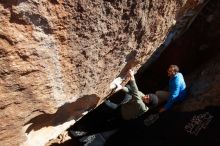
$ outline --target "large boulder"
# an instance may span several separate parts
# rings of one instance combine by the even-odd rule
[[[169,31],[183,15],[190,11],[193,16],[206,1],[200,0],[183,0],[173,1],[147,0],[143,1],[127,0],[92,0],[81,0],[77,1],[73,0],[0,0],[0,98],[0,146],[22,145],[27,146],[42,146],[50,140],[56,137],[62,132],[72,125],[85,114],[100,104],[111,91],[109,87],[110,84],[117,76],[124,77],[128,69],[132,67],[137,70],[147,61],[154,52],[164,41]]]

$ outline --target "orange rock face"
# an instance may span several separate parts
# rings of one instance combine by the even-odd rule
[[[95,107],[109,94],[110,90],[109,85],[116,77],[125,75],[128,68],[133,67],[137,70],[141,65],[145,63],[156,49],[164,40],[169,30],[182,15],[202,4],[201,0],[162,1],[158,0],[144,1],[132,1],[128,0],[116,1],[103,1],[99,0],[95,1],[83,0],[78,1],[70,0],[6,0],[0,0],[0,120],[0,145],[4,146],[19,145],[43,146],[47,142],[66,129],[87,112]]]

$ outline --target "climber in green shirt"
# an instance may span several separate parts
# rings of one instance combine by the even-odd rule
[[[129,70],[128,76],[130,80],[129,81],[129,85],[123,87],[120,85],[118,85],[120,89],[126,93],[126,97],[131,97],[131,98],[128,102],[121,104],[120,115],[121,113],[121,118],[124,120],[131,120],[136,118],[145,113],[149,108],[157,106],[158,102],[158,99],[156,95],[154,94],[144,94],[140,91],[139,91],[135,81],[134,72],[131,70]],[[112,108],[114,109],[118,107],[119,105],[113,103],[108,100],[105,102],[107,106]]]

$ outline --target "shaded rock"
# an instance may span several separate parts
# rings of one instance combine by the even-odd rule
[[[177,2],[173,1],[162,2],[157,0],[147,1],[78,1],[70,0],[66,1],[50,0],[36,1],[38,0],[1,0],[0,3],[0,71],[0,119],[1,132],[0,139],[0,145],[8,146],[15,145],[21,145],[42,146],[51,139],[56,137],[87,112],[99,105],[102,101],[111,91],[109,85],[116,77],[125,75],[127,70],[132,66],[136,70],[149,59],[152,54],[156,49],[164,40],[168,32],[178,19],[189,11],[197,12],[197,8],[199,8],[203,5],[202,1],[186,0]],[[136,52],[134,56],[128,55],[132,52]],[[80,107],[75,105],[80,101]]]

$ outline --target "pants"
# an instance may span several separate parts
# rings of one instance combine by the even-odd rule
[[[114,103],[108,100],[105,101],[105,103],[109,108],[113,109],[117,109],[121,104],[125,104],[126,103],[133,98],[132,97],[130,94],[126,94],[124,97],[123,101],[119,104]]]
[[[160,90],[161,91],[156,91],[155,94],[157,95],[158,99],[158,105],[162,104],[167,101],[170,94],[168,91],[164,91]]]

